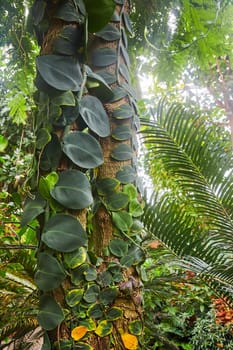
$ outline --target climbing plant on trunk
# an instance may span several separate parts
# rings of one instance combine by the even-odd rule
[[[140,265],[144,259],[144,252],[140,245],[141,239],[141,229],[140,218],[142,211],[137,189],[136,152],[136,132],[139,124],[134,92],[130,84],[130,63],[127,51],[127,32],[132,32],[129,14],[131,5],[128,0],[102,0],[95,4],[89,0],[44,1],[36,0],[32,10],[38,41],[41,46],[41,53],[36,62],[37,71],[35,100],[37,105],[36,129],[37,133],[35,164],[34,191],[26,202],[22,222],[23,227],[37,217],[39,222],[36,283],[40,292],[38,322],[45,331],[43,350],[52,349],[137,349],[141,347],[141,336],[143,331]]]

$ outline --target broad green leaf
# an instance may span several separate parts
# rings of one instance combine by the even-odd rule
[[[84,273],[85,280],[89,282],[93,281],[97,279],[97,273],[96,268],[90,265],[86,271]]]
[[[128,195],[124,193],[120,192],[116,192],[106,197],[104,201],[105,204],[109,211],[117,211],[125,208],[127,205],[129,201]]]
[[[63,268],[56,258],[49,254],[45,252],[38,254],[37,270],[35,274],[35,281],[40,290],[44,291],[48,291],[57,288],[62,283],[66,276],[65,272]]]
[[[84,273],[88,270],[89,266],[90,265],[85,263],[80,266],[72,271],[71,274],[71,280],[74,285],[80,285],[80,282],[83,282],[85,280],[84,275]]]
[[[38,71],[47,84],[57,89],[57,90],[61,90],[66,91],[66,90],[79,91],[82,80],[82,76],[80,66],[77,61],[73,57],[69,57],[61,55],[43,55],[36,58],[38,59],[36,61]]]
[[[117,146],[112,150],[111,157],[116,160],[120,161],[124,161],[129,160],[133,158],[133,154],[130,146],[126,144],[121,144]]]
[[[78,267],[83,264],[86,260],[87,256],[87,252],[85,248],[83,247],[79,247],[78,249],[72,252],[64,254],[64,261],[67,266],[72,269],[74,269]]]
[[[108,320],[104,320],[100,322],[99,323],[95,331],[96,334],[101,337],[104,337],[112,333],[113,328],[112,323],[107,321]]]
[[[44,212],[46,204],[46,201],[41,197],[39,193],[35,193],[34,198],[28,198],[25,203],[23,214],[21,220],[21,227],[25,227],[27,225],[34,219],[39,215]]]
[[[77,219],[70,215],[64,214],[57,214],[50,219],[46,224],[43,231],[41,240],[49,247],[58,251],[63,252],[71,252],[82,246],[85,246],[87,243],[87,235],[78,219]]]
[[[36,144],[36,148],[40,150],[44,148],[46,145],[51,139],[51,135],[47,129],[43,128],[39,129],[39,130],[37,134]]]
[[[113,222],[116,227],[121,231],[126,232],[128,232],[133,223],[133,220],[131,214],[125,211],[121,211],[117,212],[113,212],[112,215]]]
[[[79,27],[75,26],[65,26],[62,31],[59,35],[54,41],[53,43],[53,47],[54,53],[59,54],[73,56],[77,55],[78,51],[78,50],[84,43],[82,37],[82,32]]]
[[[85,293],[84,294],[83,299],[88,303],[95,303],[97,300],[99,296],[100,290],[100,288],[95,284],[91,284],[93,285],[89,285]]]
[[[92,136],[83,132],[78,131],[67,134],[64,138],[63,141],[63,151],[73,163],[83,168],[90,169],[100,166],[103,162],[103,156],[101,147],[98,141]]]
[[[105,102],[107,102],[112,103],[117,101],[123,98],[128,96],[128,92],[123,88],[118,86],[112,88],[113,96],[112,98]]]
[[[117,54],[116,50],[111,48],[106,47],[104,48],[99,48],[94,50],[92,56],[92,64],[97,67],[105,67],[116,63],[117,61]]]
[[[94,304],[93,306],[92,304],[88,310],[88,314],[90,318],[91,317],[95,319],[99,319],[102,318],[103,314],[103,306],[100,304]]]
[[[98,274],[98,282],[100,285],[105,287],[110,285],[112,281],[112,274],[108,271],[104,271]]]
[[[129,324],[129,330],[131,334],[137,335],[141,335],[142,333],[143,326],[141,321],[135,320],[133,322],[132,320]]]
[[[118,319],[122,317],[123,313],[123,311],[118,307],[113,307],[107,311],[106,314],[106,319],[109,321],[113,321]]]
[[[61,146],[60,142],[56,134],[52,134],[51,137],[52,135],[51,141],[46,145],[44,149],[39,163],[40,169],[45,171],[56,170],[59,164],[62,153]]]
[[[53,297],[48,295],[44,295],[42,296],[41,296],[39,305],[38,322],[41,327],[46,330],[52,330],[56,328],[64,319],[65,317],[63,311],[56,301],[55,301]]]
[[[127,67],[123,62],[119,67],[120,74],[121,74],[126,81],[126,82],[130,83],[130,76],[129,71]]]
[[[128,125],[121,125],[119,126],[118,126],[114,129],[113,130],[111,135],[112,137],[113,138],[118,141],[123,141],[128,140],[132,138],[132,132]]]
[[[123,186],[123,193],[126,193],[129,197],[129,199],[130,201],[136,199],[138,195],[137,188],[132,184],[125,184],[127,185]]]
[[[59,340],[59,344],[60,350],[73,350],[73,341],[69,340]],[[54,343],[56,349],[57,346],[57,342]]]
[[[86,85],[87,89],[94,93],[96,97],[100,99],[101,100],[105,100],[113,97],[113,93],[112,90],[108,84],[101,75],[94,73],[87,65],[86,67],[87,77],[87,81]]]
[[[2,135],[0,135],[0,153],[4,152],[8,144],[8,140]]]
[[[55,12],[54,17],[62,20],[68,22],[73,22],[82,23],[84,19],[82,14],[79,11],[79,10],[74,1],[67,1],[62,3],[60,4],[62,5],[58,6],[58,10]]]
[[[128,14],[127,12],[126,14],[125,10],[122,15],[125,26],[127,30],[131,35],[133,34],[132,30],[132,26],[130,18]]]
[[[122,184],[132,183],[135,182],[136,178],[136,172],[132,166],[128,165],[123,167],[117,172],[116,177]]]
[[[102,69],[95,72],[99,75],[98,76],[102,77],[107,84],[112,84],[116,82],[117,81],[117,77],[116,74],[114,74],[106,70]]]
[[[103,29],[96,33],[94,34],[97,36],[107,41],[112,41],[120,39],[121,35],[121,34],[118,28],[111,24],[107,24]]]
[[[46,1],[36,1],[33,3],[32,10],[32,14],[35,26],[39,26],[38,25],[42,20],[44,16],[45,10],[47,5]]]
[[[101,178],[103,179],[99,179],[96,184],[98,194],[102,196],[105,196],[111,194],[116,191],[119,187],[120,186],[120,182],[116,179],[112,178]]]
[[[128,250],[128,244],[124,240],[115,238],[110,241],[109,248],[111,252],[114,256],[121,257],[125,256],[127,254]]]
[[[143,223],[140,221],[136,219],[133,220],[133,225],[131,227],[130,234],[136,234],[142,232],[143,228]]]
[[[72,91],[66,91],[64,92],[63,92],[51,99],[52,104],[60,106],[75,106],[76,102],[74,95]]]
[[[112,304],[116,298],[118,294],[118,288],[116,287],[108,287],[110,288],[106,288],[100,292],[99,296],[99,300],[102,304],[107,305]]]
[[[81,172],[77,170],[71,170],[67,170],[59,174],[59,179],[55,187],[51,191],[52,197],[65,207],[72,209],[82,209],[87,207],[92,204],[93,201],[90,184],[86,176]]]
[[[72,289],[68,291],[65,298],[66,302],[71,308],[77,305],[81,300],[83,296],[84,290],[82,289]]]
[[[134,257],[134,265],[136,265],[144,261],[145,259],[145,252],[139,247],[135,245],[133,245],[129,248],[128,253],[128,255],[132,255],[130,256]]]
[[[134,261],[134,257],[130,255],[125,255],[127,256],[123,256],[120,261],[121,265],[125,267],[129,267],[133,265],[135,260]]]
[[[113,117],[120,120],[125,119],[132,118],[134,115],[134,111],[132,107],[128,104],[123,104],[121,105],[113,111]]]
[[[107,114],[102,104],[99,99],[93,96],[90,96],[86,95],[81,99],[80,104],[80,114],[87,125],[90,129],[92,131],[98,135],[98,136],[103,137],[109,136],[110,132],[110,128],[109,119]]]
[[[143,214],[143,210],[142,206],[138,201],[137,199],[134,199],[130,201],[129,206],[129,211],[133,217],[138,217],[142,215]]]
[[[93,3],[93,0],[84,0],[84,4],[85,4],[88,15],[88,31],[93,33],[97,32],[105,26],[110,20],[113,14],[115,7],[113,0],[98,0],[98,3]]]

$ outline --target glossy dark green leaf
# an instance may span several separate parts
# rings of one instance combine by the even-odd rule
[[[43,342],[41,350],[51,350],[51,347],[50,340],[47,333],[44,333],[43,338]]]
[[[114,22],[120,22],[121,19],[117,11],[115,10],[112,16],[111,21]]]
[[[142,334],[143,328],[142,322],[137,320],[136,320],[129,322],[129,329],[130,333],[135,335],[138,336]]]
[[[87,207],[92,204],[93,200],[90,183],[85,175],[81,172],[77,170],[71,169],[72,170],[67,170],[59,174],[59,179],[57,183],[51,191],[52,197],[65,207],[72,209],[82,209]]]
[[[59,340],[59,344],[60,350],[73,350],[73,341],[71,340]],[[42,348],[41,350],[43,350]]]
[[[46,145],[51,139],[51,135],[47,129],[46,128],[42,128],[37,132],[36,147],[36,148],[40,150],[44,148]]]
[[[49,247],[58,251],[63,252],[71,252],[82,246],[85,246],[87,243],[87,235],[78,219],[77,219],[70,215],[64,214],[57,214],[50,219],[46,224],[43,231],[42,236],[42,241]]]
[[[112,215],[113,222],[116,227],[121,231],[126,232],[128,232],[133,223],[133,220],[131,214],[125,211],[122,211],[118,212],[113,212]]]
[[[129,267],[133,265],[135,260],[134,261],[134,257],[130,255],[125,255],[127,256],[123,256],[120,261],[121,265],[125,267]]]
[[[134,100],[138,99],[137,98],[137,95],[136,90],[131,86],[133,85],[131,85],[126,82],[122,82],[121,86],[131,95]]]
[[[84,294],[83,299],[88,303],[95,303],[97,300],[100,292],[100,288],[95,284],[91,284],[93,285],[89,285],[85,293]]]
[[[121,50],[121,54],[123,57],[125,63],[128,68],[130,68],[130,61],[128,53],[123,45],[121,45],[120,50]]]
[[[88,343],[80,342],[76,342],[75,348],[74,346],[72,349],[73,350],[93,350],[93,347],[92,346],[87,344]]]
[[[93,306],[92,304],[88,310],[88,314],[90,318],[91,317],[95,319],[99,319],[102,318],[103,314],[103,306],[100,304],[94,304]]]
[[[88,31],[93,33],[98,31],[102,29],[110,20],[113,14],[115,7],[113,0],[98,0],[98,3],[93,3],[93,0],[84,0],[84,1],[88,15]]]
[[[122,317],[123,313],[123,311],[118,307],[113,307],[107,311],[106,314],[106,319],[110,321],[114,321]]]
[[[99,195],[104,196],[111,194],[111,193],[116,191],[119,187],[120,186],[120,182],[116,179],[112,178],[102,178],[104,179],[99,179],[96,184],[97,190]]]
[[[122,15],[125,26],[127,30],[131,35],[133,34],[132,30],[132,26],[128,13],[127,13],[124,11]]]
[[[60,106],[75,106],[76,102],[74,95],[72,91],[68,90],[69,91],[62,92],[58,95],[52,98],[51,100],[52,104]]]
[[[88,270],[89,266],[89,264],[85,264],[87,263],[83,264],[77,268],[72,271],[71,276],[71,280],[74,285],[78,285],[79,287],[80,283],[80,282],[84,281],[84,273]]]
[[[120,73],[122,76],[126,81],[128,84],[130,81],[130,76],[129,71],[127,67],[123,62],[121,65],[120,63],[119,69]]]
[[[111,157],[116,160],[120,161],[124,161],[129,160],[133,158],[133,154],[130,146],[126,144],[121,144],[117,146],[112,150]]]
[[[113,113],[113,117],[120,120],[131,118],[134,116],[134,111],[132,107],[128,104],[123,104],[118,107],[119,108],[114,109]]]
[[[86,66],[87,76],[87,80],[86,85],[87,89],[95,94],[95,96],[101,100],[105,100],[111,98],[112,98],[113,94],[112,90],[102,76],[93,72]]]
[[[109,103],[115,102],[123,98],[128,96],[128,92],[124,88],[117,86],[113,88],[112,87],[113,97],[106,102],[110,102]]]
[[[73,307],[77,305],[81,300],[83,296],[84,290],[85,289],[70,289],[66,294],[66,295],[65,299],[68,306]]]
[[[80,85],[82,81],[82,75],[81,71],[80,66],[77,61],[72,57],[68,57],[61,55],[43,55],[36,58],[36,62],[38,70],[45,82],[58,90],[62,90],[64,91],[68,90],[77,91],[80,89]]]
[[[80,13],[78,8],[75,6],[75,2],[71,0],[65,2],[62,2],[60,6],[58,6],[58,10],[55,12],[54,17],[57,18],[61,19],[64,21],[69,22],[73,22],[82,23],[84,19],[82,14]]]
[[[128,251],[128,244],[124,240],[115,238],[110,241],[109,248],[112,254],[118,257],[122,257],[126,255]]]
[[[121,125],[119,126],[118,126],[114,129],[113,129],[111,137],[112,136],[115,140],[120,141],[124,141],[130,139],[132,136],[132,132],[128,125]]]
[[[40,169],[45,171],[56,170],[59,164],[62,153],[61,146],[60,142],[57,136],[58,135],[53,134],[50,136],[52,136],[51,140],[45,147],[43,152],[39,163]]]
[[[110,285],[112,281],[112,274],[108,271],[104,271],[98,274],[98,282],[101,286],[105,287]]]
[[[68,134],[64,137],[63,142],[63,151],[72,162],[82,168],[91,169],[100,166],[103,162],[103,156],[101,147],[98,141],[92,136],[86,133],[77,131]]]
[[[116,211],[124,209],[127,205],[129,201],[129,199],[128,195],[121,192],[116,192],[110,195],[105,198],[105,204],[109,211]]]
[[[100,75],[103,80],[104,78],[104,81],[108,84],[112,84],[116,82],[117,80],[116,74],[114,74],[105,70],[100,70],[96,72],[96,74],[97,72],[99,77]]]
[[[78,28],[74,26],[65,26],[61,34],[54,40],[53,45],[53,49],[55,54],[59,54],[63,55],[74,56],[78,54],[78,49],[82,44],[82,36],[81,38],[82,33],[79,28]]]
[[[25,203],[24,208],[23,214],[21,220],[21,226],[24,227],[27,225],[34,219],[39,215],[44,212],[46,204],[46,202],[41,196],[39,193],[35,193],[37,194],[33,195],[33,198],[28,198]]]
[[[133,245],[129,248],[128,253],[128,255],[132,255],[130,256],[134,257],[134,265],[136,265],[144,261],[145,259],[145,252],[139,247],[135,245]]]
[[[45,252],[44,253],[40,253],[38,256],[37,265],[37,270],[35,274],[35,281],[40,290],[44,291],[48,291],[57,288],[62,283],[66,276],[65,272],[63,268],[56,258],[49,254]]]
[[[94,51],[92,55],[92,64],[97,67],[105,67],[113,64],[116,63],[117,59],[117,53],[115,49],[110,48],[106,47],[107,48],[99,48],[95,50]]]
[[[97,273],[96,268],[90,265],[89,267],[84,273],[85,280],[89,282],[93,281],[97,279]]]
[[[42,20],[44,16],[45,10],[47,5],[46,1],[42,0],[36,0],[33,5],[32,8],[32,14],[35,26],[39,26],[38,25]]]
[[[120,31],[115,26],[111,24],[107,24],[102,30],[94,34],[97,36],[107,41],[114,41],[120,39],[121,35]]]
[[[87,96],[84,96],[80,102],[80,114],[85,122],[91,130],[99,136],[101,137],[105,137],[109,136],[110,132],[109,118],[102,104],[99,99],[93,96]]]
[[[48,295],[44,295],[40,298],[39,309],[38,318],[38,322],[41,327],[46,330],[52,330],[56,328],[64,319],[65,317],[63,311],[59,305],[54,299],[52,296]]]
[[[116,177],[122,184],[132,183],[135,182],[136,178],[136,172],[132,166],[128,165],[123,167],[117,172]]]
[[[110,288],[106,288],[100,292],[99,296],[99,300],[102,304],[107,305],[112,304],[116,298],[118,294],[118,288],[116,287],[108,287]]]
[[[54,126],[60,128],[61,126],[61,128],[65,126],[70,125],[75,121],[77,120],[78,122],[79,112],[79,106],[77,105],[75,106],[63,106],[62,109],[62,114],[59,119],[52,121]],[[81,122],[79,122],[78,125],[82,126]],[[82,121],[81,119],[80,117],[80,121]]]

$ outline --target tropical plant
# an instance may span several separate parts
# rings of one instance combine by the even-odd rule
[[[211,120],[201,114],[197,115],[194,111],[186,109],[177,104],[167,105],[163,101],[158,107],[153,120],[143,120],[145,128],[141,133],[147,148],[147,159],[155,186],[145,206],[143,220],[146,230],[159,239],[182,259],[187,268],[197,273],[219,293],[232,300],[232,178],[232,155],[229,134],[222,129],[217,120]],[[159,190],[155,179],[159,179],[158,184],[162,185]]]

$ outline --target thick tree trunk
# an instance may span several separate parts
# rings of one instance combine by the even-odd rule
[[[88,46],[85,48],[85,11],[82,1],[54,1],[35,17],[43,29],[49,24],[44,33],[39,31],[42,50],[37,65],[38,69],[37,86],[40,93],[38,99],[38,141],[39,146],[38,168],[42,168],[37,176],[39,180],[40,226],[37,281],[41,294],[40,308],[38,317],[40,325],[46,330],[45,345],[47,350],[49,339],[52,348],[70,350],[75,348],[100,350],[111,349],[139,349],[142,332],[142,310],[141,283],[139,275],[139,267],[144,258],[143,251],[140,247],[140,229],[137,222],[142,210],[140,204],[136,187],[136,130],[138,125],[134,95],[130,83],[126,31],[130,29],[129,13],[131,4],[127,1],[116,1],[116,7],[110,23],[99,32],[90,35]],[[47,259],[55,267],[47,272],[42,259]],[[94,7],[101,16],[101,6],[107,3],[104,2],[91,6],[90,13]],[[53,135],[51,140],[44,141],[48,132]],[[71,246],[69,235],[74,236],[74,247]],[[94,195],[93,211],[88,210]],[[34,12],[41,3],[37,0],[34,8]],[[81,238],[76,237],[76,224]],[[109,86],[103,83],[103,77],[107,79]],[[88,226],[88,237],[84,236]],[[57,286],[56,278],[62,282]],[[46,274],[51,274],[51,282]],[[89,183],[92,187],[92,196],[89,187]],[[99,147],[102,151],[103,161],[101,157]],[[73,222],[74,217],[79,224]],[[76,75],[80,80],[77,84]]]

